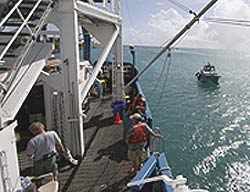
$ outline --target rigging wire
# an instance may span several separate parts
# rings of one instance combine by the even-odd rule
[[[151,96],[152,96],[154,92],[158,87],[164,71],[165,65],[163,65],[160,76],[159,77],[157,82],[156,80],[156,83],[152,91],[151,92],[150,96],[146,98],[151,98]],[[131,27],[135,29],[135,26],[131,18],[130,13],[128,6],[128,4],[127,0],[125,0],[125,5],[127,6],[125,6],[127,11],[128,19],[131,26]],[[142,45],[142,49],[145,50],[149,51],[154,54],[152,50],[143,46]],[[136,33],[134,33],[134,35],[137,40],[140,44],[142,44]],[[163,43],[160,47],[164,46],[167,43],[171,40],[171,38],[169,39]]]
[[[201,10],[198,15],[190,9],[175,0],[169,0],[169,1],[177,6],[182,9],[189,12],[190,14],[194,14],[195,17],[173,38],[175,39],[170,40],[168,44],[167,42],[167,45],[165,45],[163,50],[157,54],[157,56],[152,59],[149,64],[145,67],[141,73],[140,73],[132,80],[126,85],[128,86],[146,70],[163,52],[170,48],[171,48],[171,44],[173,45],[172,48],[173,47],[180,43],[190,30],[188,29],[197,21],[198,21],[201,16],[212,6],[218,1],[216,0],[211,1],[208,5]],[[170,69],[171,58],[170,57],[167,69],[167,73],[165,79],[162,90],[161,91],[160,97],[157,103],[155,108],[152,113],[153,114],[157,110],[160,103],[161,102],[165,87],[166,87],[168,76]],[[182,36],[183,34],[184,35],[179,41],[178,38]],[[174,40],[178,40],[178,43],[174,42]],[[167,57],[165,63],[167,63],[168,59]],[[130,20],[132,24],[132,20],[130,18]],[[158,78],[161,79],[161,78],[162,77]],[[166,64],[165,65],[166,67]]]
[[[184,11],[189,12],[190,9],[188,7],[181,3],[175,0],[168,0],[168,1],[176,6]]]
[[[238,26],[249,27],[250,27],[250,24],[237,23],[231,22],[216,21],[215,21],[206,21],[209,22],[221,24],[230,25]]]
[[[130,24],[133,29],[135,29],[135,26],[131,18],[128,6],[128,4],[127,0],[125,0],[125,5],[127,6],[125,6],[127,11],[128,19]],[[143,44],[142,43],[138,37],[136,32],[135,34],[134,32],[134,35],[137,40],[139,44]]]
[[[187,30],[188,30],[197,22],[198,22],[201,17],[202,16],[219,0],[211,0],[206,6],[199,11],[199,13],[190,20],[176,35],[169,43],[162,48],[158,54],[151,59],[148,64],[144,66],[138,74],[129,82],[124,86],[127,87],[129,86],[151,66],[154,62],[174,44],[175,44],[176,41],[185,34]]]
[[[125,5],[126,8],[129,22],[132,28],[135,29],[135,26],[132,19],[131,18],[130,12],[128,7],[128,3],[127,0],[125,0],[125,3],[126,7]],[[139,44],[143,45],[141,44],[143,44],[140,39],[137,35],[137,33],[134,33],[134,35]],[[160,47],[163,46],[169,42],[172,38],[170,38],[167,40],[163,43],[162,43]],[[145,46],[144,49],[146,49]]]
[[[163,75],[163,73],[165,70],[167,64],[168,66],[165,79],[164,82],[164,84],[161,90],[160,96],[155,107],[154,108],[151,112],[153,115],[157,111],[161,102],[163,96],[165,92],[164,93],[166,86],[170,70],[170,68],[172,57],[171,51],[174,50],[175,50],[176,46],[189,34],[190,30],[188,30],[175,44],[172,48],[170,48],[168,53],[167,54],[165,62],[162,68],[162,70],[157,82],[150,94],[147,98],[151,98],[155,92],[155,91],[158,87],[161,79]],[[168,60],[168,65],[167,63]]]
[[[239,26],[250,27],[250,21],[248,20],[239,20],[235,19],[219,18],[209,18],[207,17],[203,19],[203,21],[208,22],[218,23],[220,24],[235,25]]]
[[[181,3],[176,0],[168,0],[168,1],[176,6],[182,10],[189,13],[189,14],[193,14],[193,15],[197,16],[195,12],[193,11],[188,7]]]
[[[128,19],[130,26],[134,29],[136,29],[133,21],[131,18],[131,14],[130,13],[128,4],[127,0],[125,0],[125,5],[127,13]],[[153,54],[155,54],[155,52],[154,52],[148,47],[143,46],[143,44],[139,37],[138,36],[136,32],[133,33],[133,34],[136,39],[138,43],[139,44],[140,44],[142,49],[148,51]]]
[[[174,36],[171,37],[161,44],[160,47],[163,47],[168,44],[173,37]]]
[[[167,61],[167,56],[162,67],[161,72],[154,86],[153,87],[153,88],[150,92],[148,97],[147,95],[147,99],[149,99],[154,95],[155,91],[158,87],[160,83],[163,76],[163,74],[165,70]]]
[[[177,50],[177,45],[179,45],[188,34],[189,34],[190,30],[187,30],[187,32],[172,46],[169,50],[167,54],[166,59],[162,67],[160,75],[156,82],[156,83],[149,95],[148,97],[147,95],[147,99],[150,99],[152,97],[159,86],[160,83],[163,76],[164,70],[165,72],[166,66],[168,65],[168,69],[167,70],[165,79],[164,84],[161,90],[160,98],[159,98],[155,107],[151,112],[153,115],[156,112],[161,102],[164,91],[166,87],[166,82],[168,78],[169,74],[171,61],[172,57],[172,55],[171,51],[173,50]],[[169,40],[165,42],[164,41],[163,46],[169,41]],[[169,61],[168,64],[167,64],[168,59],[169,57]]]
[[[212,17],[204,17],[203,20],[209,20],[224,21],[234,22],[245,23],[250,23],[250,20],[240,20],[236,19],[226,18]]]
[[[171,63],[171,54],[172,53],[168,52],[166,58],[164,66],[166,66],[167,66],[167,68],[165,67],[164,70],[166,69],[167,70],[166,73],[165,80],[164,80],[162,88],[160,94],[159,98],[153,110],[151,112],[153,116],[158,109],[159,109],[159,104],[160,106],[163,97],[165,88],[166,88],[167,82],[169,75]]]

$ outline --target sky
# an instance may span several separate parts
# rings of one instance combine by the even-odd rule
[[[125,44],[161,46],[168,40],[174,36],[187,22],[191,20],[193,16],[168,0],[121,0],[122,4],[123,30],[123,40]],[[176,46],[181,47],[200,48],[223,49],[232,49],[244,51],[250,51],[250,27],[226,25],[203,21],[203,18],[199,23],[194,25],[185,37],[181,39]],[[250,21],[250,0],[219,0],[205,15],[205,17],[210,17],[225,18]],[[175,0],[197,13],[210,1],[208,0]]]

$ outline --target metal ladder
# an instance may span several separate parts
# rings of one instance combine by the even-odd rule
[[[24,60],[32,46],[37,40],[39,33],[43,28],[47,18],[53,9],[56,0],[21,0],[11,1],[9,0],[5,6],[5,13],[4,17],[0,22],[0,74],[8,71],[8,75],[0,82],[0,101],[4,100],[4,97],[9,90],[17,74],[21,67]]]

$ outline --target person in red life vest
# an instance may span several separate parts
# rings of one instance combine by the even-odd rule
[[[161,135],[154,132],[146,123],[142,122],[141,121],[142,117],[139,113],[135,113],[135,114],[130,116],[130,118],[133,122],[133,126],[128,130],[128,133],[126,138],[126,142],[128,146],[128,158],[132,163],[132,168],[129,173],[136,174],[137,172],[142,166],[143,165],[144,147],[148,139],[149,134],[150,134],[155,137],[159,138],[163,137]]]
[[[134,99],[131,105],[131,109],[132,113],[138,113],[142,115],[143,116],[145,116],[146,106],[146,102],[145,98],[143,98],[141,93],[138,92],[136,97]]]

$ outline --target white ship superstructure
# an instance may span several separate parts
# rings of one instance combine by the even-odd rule
[[[44,120],[48,128],[55,126],[57,127],[65,144],[71,151],[74,156],[82,157],[84,153],[83,118],[85,117],[83,103],[87,97],[90,89],[109,54],[111,54],[113,59],[112,63],[113,71],[113,99],[123,99],[122,52],[121,19],[120,14],[120,0],[109,0],[99,1],[89,0],[85,1],[75,0],[20,0],[18,1],[0,1],[1,5],[2,15],[0,22],[0,121],[0,138],[1,142],[0,149],[0,191],[10,192],[20,189],[19,172],[14,129],[19,124],[16,120],[16,116],[30,92],[35,85],[41,86],[44,93],[44,113],[30,114],[28,121],[32,121],[34,118]],[[80,61],[80,56],[79,40],[82,27],[104,47],[102,53],[94,67],[88,60]],[[49,57],[53,50],[54,42],[49,41],[50,37],[60,37],[60,49],[61,57],[59,70],[52,73],[48,73],[43,70]],[[52,106],[60,106],[61,111],[52,110]],[[55,25],[58,30],[51,31],[49,25]],[[57,115],[57,122],[53,121],[54,115]]]

